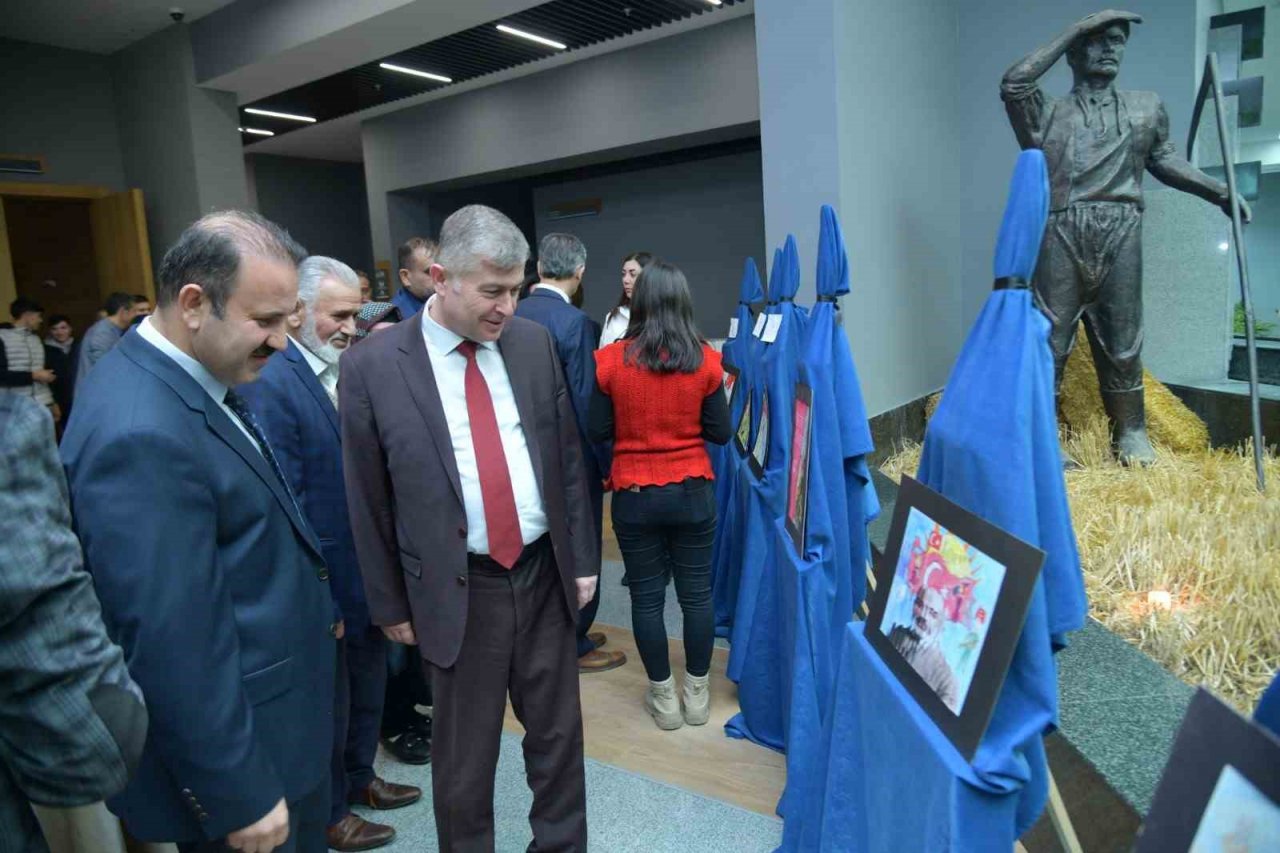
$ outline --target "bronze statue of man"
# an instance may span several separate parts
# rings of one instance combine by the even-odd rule
[[[1164,105],[1156,93],[1117,90],[1114,85],[1132,25],[1142,22],[1140,15],[1111,9],[1085,17],[1047,44],[1015,63],[1004,75],[1000,93],[1020,147],[1044,151],[1050,182],[1050,214],[1032,286],[1042,309],[1051,322],[1056,387],[1060,387],[1064,365],[1074,345],[1079,321],[1083,319],[1097,370],[1104,407],[1111,422],[1113,450],[1123,464],[1147,464],[1155,459],[1146,431],[1141,356],[1143,338],[1141,229],[1144,204],[1141,183],[1145,170],[1170,187],[1199,196],[1231,213],[1226,185],[1193,167],[1169,140],[1169,121]],[[1047,98],[1037,82],[1065,53],[1075,81],[1067,97]],[[1251,216],[1246,204],[1240,203],[1245,221]]]

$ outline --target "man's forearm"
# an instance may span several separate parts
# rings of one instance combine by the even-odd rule
[[[1226,204],[1228,192],[1226,184],[1204,173],[1179,156],[1168,156],[1150,165],[1149,170],[1153,176],[1163,183],[1175,189],[1195,195],[1217,205]]]
[[[1032,83],[1044,75],[1059,60],[1079,34],[1076,27],[1072,26],[1046,45],[1025,56],[1006,71],[1003,80],[1004,85]]]

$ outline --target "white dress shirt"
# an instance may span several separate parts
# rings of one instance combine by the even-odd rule
[[[616,311],[606,316],[599,345],[602,348],[619,340],[625,335],[630,322],[631,313],[629,306],[622,306]]]
[[[568,304],[572,304],[572,298],[557,286],[540,283],[533,286],[532,290],[542,290],[551,292],[560,297]]]
[[[301,342],[291,336],[291,340],[300,351],[308,365],[310,367],[336,408],[337,404],[337,392],[338,370],[337,364],[330,364],[313,353]]]
[[[236,425],[254,447],[261,453],[261,448],[247,427],[240,419],[225,403],[228,388],[217,379],[197,360],[181,350],[157,330],[149,316],[137,326],[137,333],[147,342],[178,364],[187,374],[191,376],[227,415],[231,422]]]
[[[421,314],[422,332],[446,418],[461,484],[468,531],[468,552],[487,555],[490,551],[487,526],[465,392],[466,357],[455,350],[463,338],[435,321],[430,313],[433,294]],[[523,543],[528,545],[540,538],[549,528],[528,445],[505,364],[495,341],[477,344],[476,361],[490,392],[511,480]]]

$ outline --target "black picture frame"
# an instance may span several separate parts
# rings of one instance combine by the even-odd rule
[[[870,599],[865,637],[910,694],[966,760],[971,761],[986,730],[1020,636],[1045,553],[1006,532],[908,476],[903,476],[885,552],[875,569],[875,590]],[[950,569],[940,555],[957,540],[967,556],[976,551],[999,590],[989,613],[983,607],[967,616],[973,623],[984,623],[984,632],[977,642],[977,658],[960,691],[961,676],[951,669],[952,683],[941,685],[944,692],[959,693],[959,708],[954,710],[889,638],[893,628],[912,629],[897,621],[886,630],[886,614],[896,590],[910,591],[906,581],[898,581],[907,530],[913,510],[942,530],[941,549],[932,564],[925,562],[923,589],[927,588],[934,571]],[[941,610],[942,629],[934,646],[938,649],[925,664],[937,664],[938,654],[950,668],[952,648],[945,633],[955,597],[933,590],[947,602]],[[976,595],[981,579],[968,588],[971,605],[989,596],[989,586]],[[915,605],[928,606],[929,594],[920,591],[913,596],[912,620],[916,618]],[[943,583],[952,584],[951,574],[943,574]],[[893,606],[901,613],[902,598]],[[949,591],[960,589],[959,585],[945,587]],[[911,523],[920,527],[919,515]]]
[[[757,479],[763,478],[768,459],[770,423],[770,413],[768,388],[762,390],[759,418],[757,424],[755,439],[747,456],[747,462],[752,472]]]
[[[1199,841],[1204,849],[1219,849],[1198,836],[1203,831],[1213,837],[1229,822],[1233,832],[1240,830],[1240,820],[1230,821],[1231,817],[1247,816],[1257,845],[1237,844],[1237,849],[1274,849],[1280,834],[1271,834],[1280,824],[1280,738],[1244,717],[1201,687],[1192,699],[1175,740],[1149,812],[1137,839],[1135,853],[1165,853],[1190,850]]]
[[[784,523],[799,557],[803,558],[805,552],[805,540],[807,529],[808,491],[810,479],[813,409],[812,388],[801,380],[796,386],[793,400],[791,450]]]

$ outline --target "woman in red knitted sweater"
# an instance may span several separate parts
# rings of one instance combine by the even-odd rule
[[[720,355],[705,343],[694,325],[691,294],[684,274],[674,266],[654,261],[640,274],[632,294],[630,323],[624,339],[596,351],[597,385],[589,413],[589,437],[595,442],[613,442],[613,460],[607,487],[613,491],[612,520],[629,578],[634,633],[650,684],[644,703],[660,728],[705,724],[709,717],[709,668],[714,637],[710,563],[717,522],[712,467],[704,442],[726,443],[731,434]],[[683,615],[687,674],[679,697],[671,674],[663,613],[667,578],[673,576]]]

